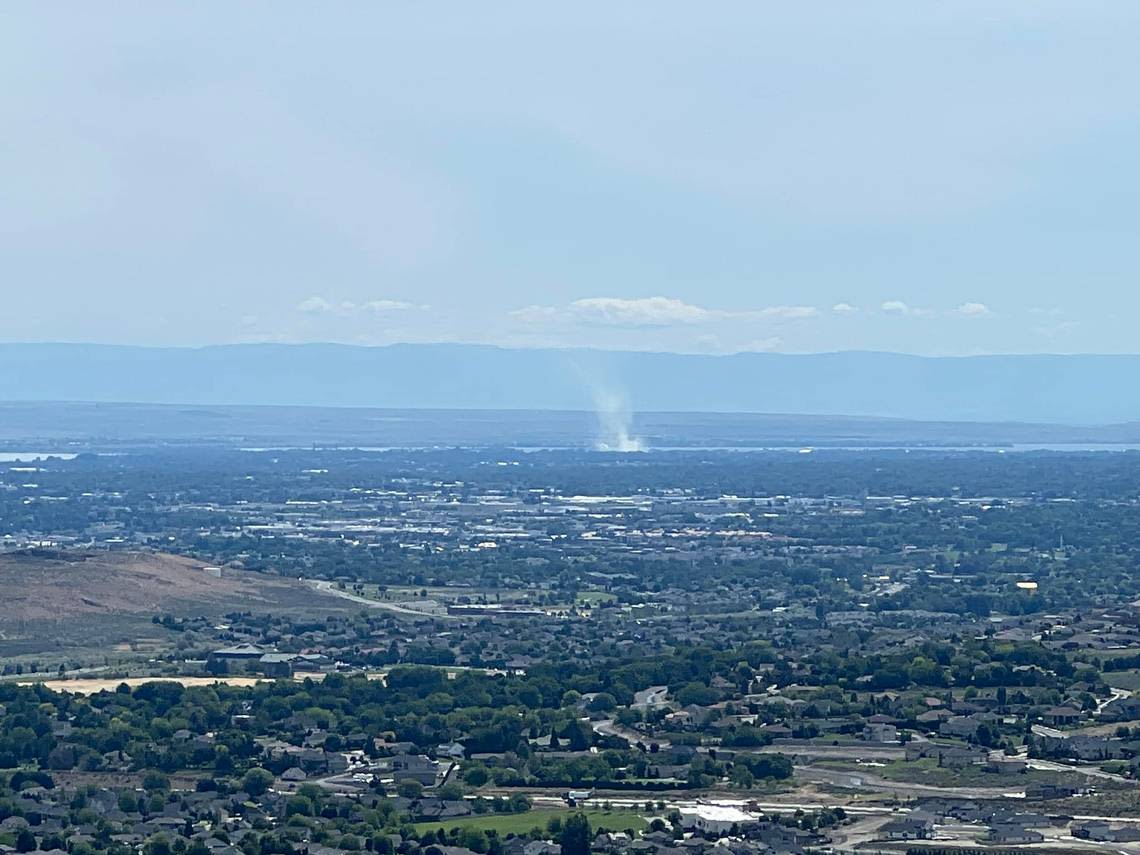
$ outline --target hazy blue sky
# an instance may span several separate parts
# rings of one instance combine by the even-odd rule
[[[246,341],[463,341],[697,351],[877,349],[922,353],[1136,351],[1140,296],[1140,3],[1020,2],[642,3],[147,3],[6,3],[0,18],[0,340],[194,344]]]

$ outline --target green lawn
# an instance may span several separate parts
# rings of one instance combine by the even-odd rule
[[[475,815],[458,819],[416,823],[416,831],[470,827],[486,831],[493,829],[502,837],[509,834],[522,835],[536,827],[544,828],[552,818],[564,819],[571,814],[571,810],[560,808],[544,808],[519,814],[495,814]],[[610,811],[588,808],[581,811],[587,816],[593,829],[605,828],[615,831],[633,830],[642,831],[648,827],[648,822],[634,811]]]

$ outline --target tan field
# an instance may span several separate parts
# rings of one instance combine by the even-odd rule
[[[102,691],[113,691],[124,683],[133,688],[146,683],[155,682],[176,682],[187,687],[223,684],[235,686],[251,686],[261,682],[266,682],[265,678],[251,677],[207,677],[187,676],[185,677],[159,677],[101,678],[63,680],[29,681],[21,682],[20,685],[41,685],[56,692],[86,695],[95,694]]]

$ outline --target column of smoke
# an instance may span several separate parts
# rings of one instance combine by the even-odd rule
[[[632,414],[624,396],[594,387],[592,391],[599,425],[599,437],[595,445],[595,450],[618,452],[640,452],[645,450],[644,442],[639,438],[632,435]]]
[[[570,372],[591,395],[598,424],[598,433],[594,445],[595,450],[614,452],[639,452],[647,450],[644,441],[632,434],[632,415],[627,396],[621,390],[621,383],[615,381],[605,361],[587,353],[576,353],[567,357],[566,365]]]

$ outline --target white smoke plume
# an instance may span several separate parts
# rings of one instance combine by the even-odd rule
[[[641,452],[647,450],[644,441],[632,434],[632,415],[627,401],[624,396],[609,390],[593,387],[592,391],[599,428],[599,435],[595,445],[595,450],[618,452]]]
[[[646,451],[648,446],[642,438],[634,435],[632,411],[622,384],[604,358],[585,352],[567,353],[566,364],[567,371],[590,393],[597,421],[597,432],[594,439],[593,448],[598,451],[631,453]]]

